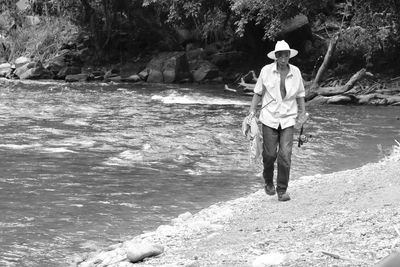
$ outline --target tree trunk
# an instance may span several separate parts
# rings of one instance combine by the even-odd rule
[[[83,19],[83,23],[85,24],[90,23],[92,15],[94,14],[94,10],[93,9],[89,3],[88,0],[81,0],[82,5],[84,10]]]
[[[325,55],[324,60],[320,67],[314,80],[310,88],[307,89],[305,100],[306,98],[306,101],[313,99],[314,97],[318,95],[317,90],[319,86],[320,80],[321,80],[324,73],[328,67],[329,65],[330,60],[334,52],[338,38],[339,38],[339,34],[338,34],[333,38],[331,39],[329,44],[328,49]]]

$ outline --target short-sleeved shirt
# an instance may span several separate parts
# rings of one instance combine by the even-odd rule
[[[300,70],[296,66],[289,64],[289,71],[285,80],[286,96],[282,100],[280,89],[280,74],[277,68],[276,61],[262,68],[253,92],[262,96],[262,108],[260,112],[260,120],[263,124],[273,128],[278,129],[280,124],[282,129],[295,125],[298,110],[296,98],[305,97],[305,91],[303,81]]]

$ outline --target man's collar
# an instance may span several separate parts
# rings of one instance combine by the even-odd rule
[[[275,72],[279,73],[279,71],[277,69],[277,64],[275,60],[272,71]],[[289,65],[289,71],[287,75],[287,76],[292,75],[293,75],[292,71],[291,64],[287,64]]]

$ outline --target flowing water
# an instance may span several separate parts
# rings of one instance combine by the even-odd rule
[[[251,98],[222,92],[222,86],[186,86],[107,84],[18,83],[0,86],[0,266],[66,266],[66,257],[97,249],[153,229],[186,211],[195,212],[214,203],[246,195],[261,188],[260,169],[248,164],[248,142],[241,135],[241,122],[247,112]],[[400,107],[334,106],[308,108],[311,118],[305,130],[313,138],[299,149],[295,143],[292,166],[292,178],[359,167],[368,162],[377,161],[389,152],[396,139],[400,141]]]

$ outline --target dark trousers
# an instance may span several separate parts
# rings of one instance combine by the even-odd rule
[[[263,176],[266,184],[273,184],[274,164],[277,158],[277,186],[276,188],[277,192],[286,192],[288,185],[290,172],[291,160],[292,148],[293,144],[294,126],[283,129],[279,126],[279,128],[275,129],[267,126],[263,124],[262,128],[263,136],[263,163],[264,167]]]

